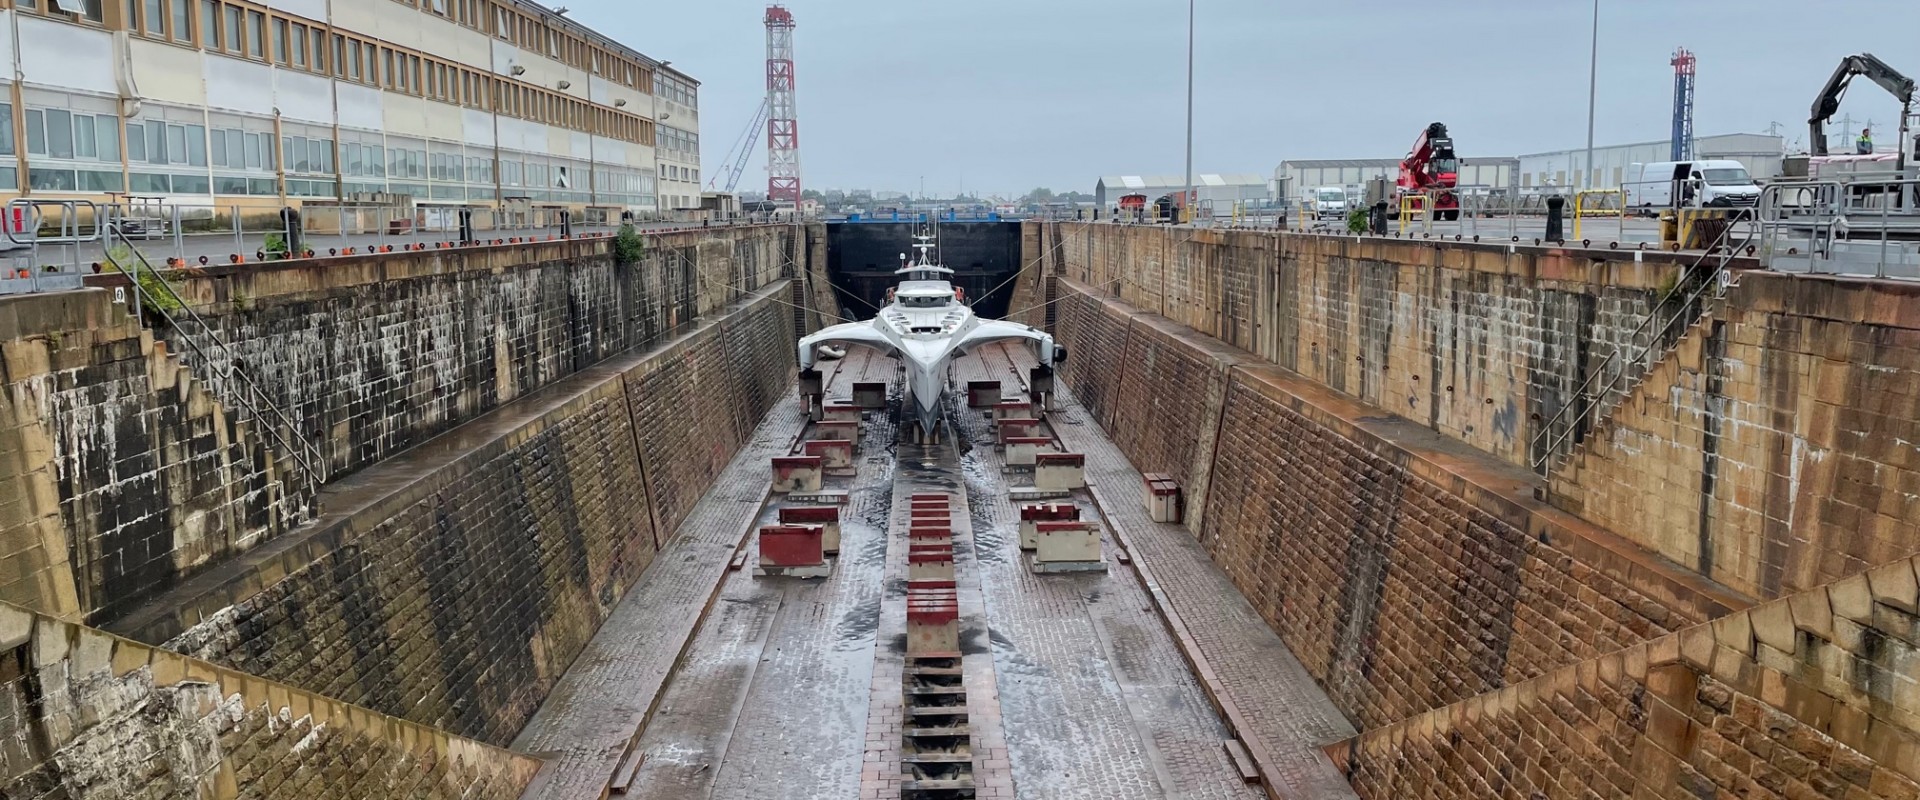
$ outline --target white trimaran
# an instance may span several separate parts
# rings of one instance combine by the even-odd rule
[[[813,370],[819,347],[836,344],[861,345],[882,350],[901,362],[905,370],[913,418],[924,441],[936,438],[942,402],[949,385],[950,361],[978,345],[1022,338],[1037,344],[1039,363],[1047,366],[1064,359],[1065,353],[1046,332],[1010,321],[978,319],[949,279],[954,271],[938,264],[932,258],[934,236],[916,235],[918,258],[895,272],[903,278],[888,294],[889,301],[873,319],[830,326],[800,339],[798,346],[801,370]]]

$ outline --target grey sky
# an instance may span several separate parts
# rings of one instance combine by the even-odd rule
[[[1037,185],[1089,191],[1099,174],[1179,173],[1183,171],[1186,3],[1175,0],[793,0],[804,170],[808,188],[888,188],[944,194],[959,188],[1016,194]],[[1399,157],[1428,121],[1447,122],[1465,159],[1585,146],[1590,4],[1584,0],[1338,1],[1198,0],[1195,170],[1268,174],[1285,158]],[[1662,140],[1668,136],[1672,89],[1671,50],[1684,44],[1700,57],[1696,133],[1761,132],[1777,120],[1790,138],[1803,138],[1811,98],[1844,54],[1869,50],[1910,75],[1920,76],[1920,3],[1913,0],[1601,0],[1598,143]],[[764,96],[764,3],[741,0],[568,0],[573,17],[700,79],[704,170],[715,172]],[[1841,112],[1881,123],[1880,141],[1891,142],[1899,107],[1885,93],[1861,80]],[[763,141],[740,183],[765,188]]]

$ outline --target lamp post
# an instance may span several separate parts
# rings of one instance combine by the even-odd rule
[[[1589,120],[1585,166],[1586,175],[1574,185],[1578,188],[1593,188],[1593,160],[1597,79],[1597,49],[1599,6],[1599,0],[1594,0],[1590,65]]]
[[[1193,218],[1193,206],[1197,205],[1197,199],[1194,195],[1194,185],[1192,159],[1193,145],[1194,25],[1194,14],[1195,0],[1189,0],[1189,26],[1187,72],[1186,149],[1185,156],[1185,193],[1181,205],[1189,223]]]

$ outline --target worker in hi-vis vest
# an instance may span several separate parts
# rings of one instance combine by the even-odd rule
[[[1869,155],[1873,153],[1873,144],[1871,136],[1870,129],[1864,129],[1857,141],[1856,148],[1857,154],[1865,155]]]

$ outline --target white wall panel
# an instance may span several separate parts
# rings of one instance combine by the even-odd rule
[[[270,67],[221,56],[205,56],[204,63],[208,107],[231,110],[259,116],[271,116],[275,107],[274,78]]]
[[[265,5],[274,9],[305,17],[311,20],[325,22],[327,18],[327,0],[265,0]],[[342,2],[342,6],[354,4],[351,2]],[[354,2],[363,2],[366,0],[354,0]]]
[[[463,141],[467,144],[488,147],[493,147],[495,140],[493,115],[488,112],[471,109],[462,109]]]
[[[579,132],[570,132],[570,152],[574,158],[586,160],[595,156],[597,152],[594,147],[593,138],[590,134]]]
[[[329,79],[307,73],[288,70],[274,70],[275,86],[275,103],[285,118],[298,121],[319,124],[332,124],[334,119],[333,99],[331,94],[333,82]]]
[[[203,57],[200,51],[186,49],[140,39],[131,39],[129,45],[135,83],[141,97],[167,103],[200,106],[207,104]]]
[[[20,66],[26,82],[59,88],[106,94],[118,94],[114,73],[115,59],[111,34],[99,30],[22,15],[18,20],[20,55]]]
[[[361,85],[340,81],[333,81],[337,93],[339,125],[369,130],[381,130],[385,128],[384,99],[382,91]]]

